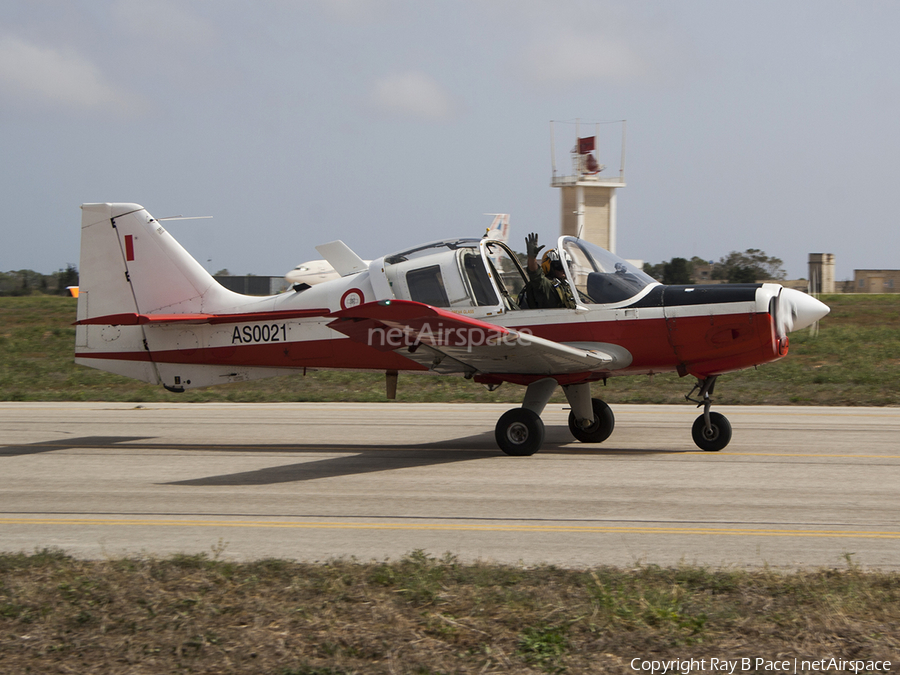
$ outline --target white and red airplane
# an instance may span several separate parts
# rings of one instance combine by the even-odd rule
[[[591,384],[614,376],[673,372],[697,378],[697,404],[705,409],[692,426],[693,439],[702,450],[721,450],[732,437],[728,419],[709,409],[717,376],[779,359],[788,353],[788,332],[815,324],[830,308],[806,294],[774,284],[665,286],[598,246],[567,235],[556,242],[568,283],[578,304],[574,309],[524,309],[520,294],[528,278],[516,255],[503,243],[488,238],[447,240],[417,246],[366,263],[340,240],[317,248],[341,276],[313,286],[268,297],[252,297],[231,292],[217,283],[144,208],[136,204],[83,204],[76,348],[76,363],[158,384],[172,391],[280,375],[307,369],[352,369],[385,371],[389,398],[396,387],[398,370],[460,375],[492,388],[507,382],[526,386],[522,407],[505,412],[495,427],[499,447],[509,455],[531,455],[541,448],[545,431],[540,415],[557,386],[562,386],[571,408],[569,428],[577,440],[599,444],[613,432],[614,416],[607,403],[591,396]]]

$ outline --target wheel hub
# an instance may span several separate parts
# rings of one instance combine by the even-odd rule
[[[589,421],[584,420],[578,423],[584,431],[590,432],[594,431],[599,427],[600,423],[599,419],[595,417],[594,419]]]
[[[516,422],[507,427],[507,438],[513,443],[518,445],[527,441],[529,434],[528,428],[524,423]]]

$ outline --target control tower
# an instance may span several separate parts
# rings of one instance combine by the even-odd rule
[[[584,123],[578,120],[574,122],[551,121],[551,151],[552,173],[551,186],[561,189],[560,208],[560,234],[576,236],[598,245],[612,252],[616,253],[616,188],[625,187],[624,171],[626,121]],[[601,161],[612,161],[618,153],[620,158],[618,170],[610,170]],[[561,163],[557,162],[557,140],[570,151],[560,150]],[[616,138],[621,127],[621,139]]]

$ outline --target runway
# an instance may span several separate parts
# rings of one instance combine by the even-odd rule
[[[548,436],[542,452],[528,458],[506,457],[493,444],[494,423],[510,405],[297,403],[263,404],[0,403],[0,550],[9,552],[56,546],[82,558],[203,552],[235,560],[278,557],[315,561],[354,556],[361,560],[396,558],[419,548],[438,557],[448,551],[466,561],[480,559],[527,565],[546,563],[568,566],[696,563],[710,566],[843,567],[849,563],[887,569],[900,567],[900,408],[715,407],[730,418],[735,432],[731,444],[721,453],[701,453],[691,441],[690,426],[699,411],[692,407],[615,405],[616,429],[608,441],[595,447],[573,441],[566,426],[567,409],[551,404],[543,414]]]

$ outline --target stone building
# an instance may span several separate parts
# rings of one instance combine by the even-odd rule
[[[886,270],[858,269],[854,271],[853,292],[860,293],[896,293],[900,292],[900,270]]]

